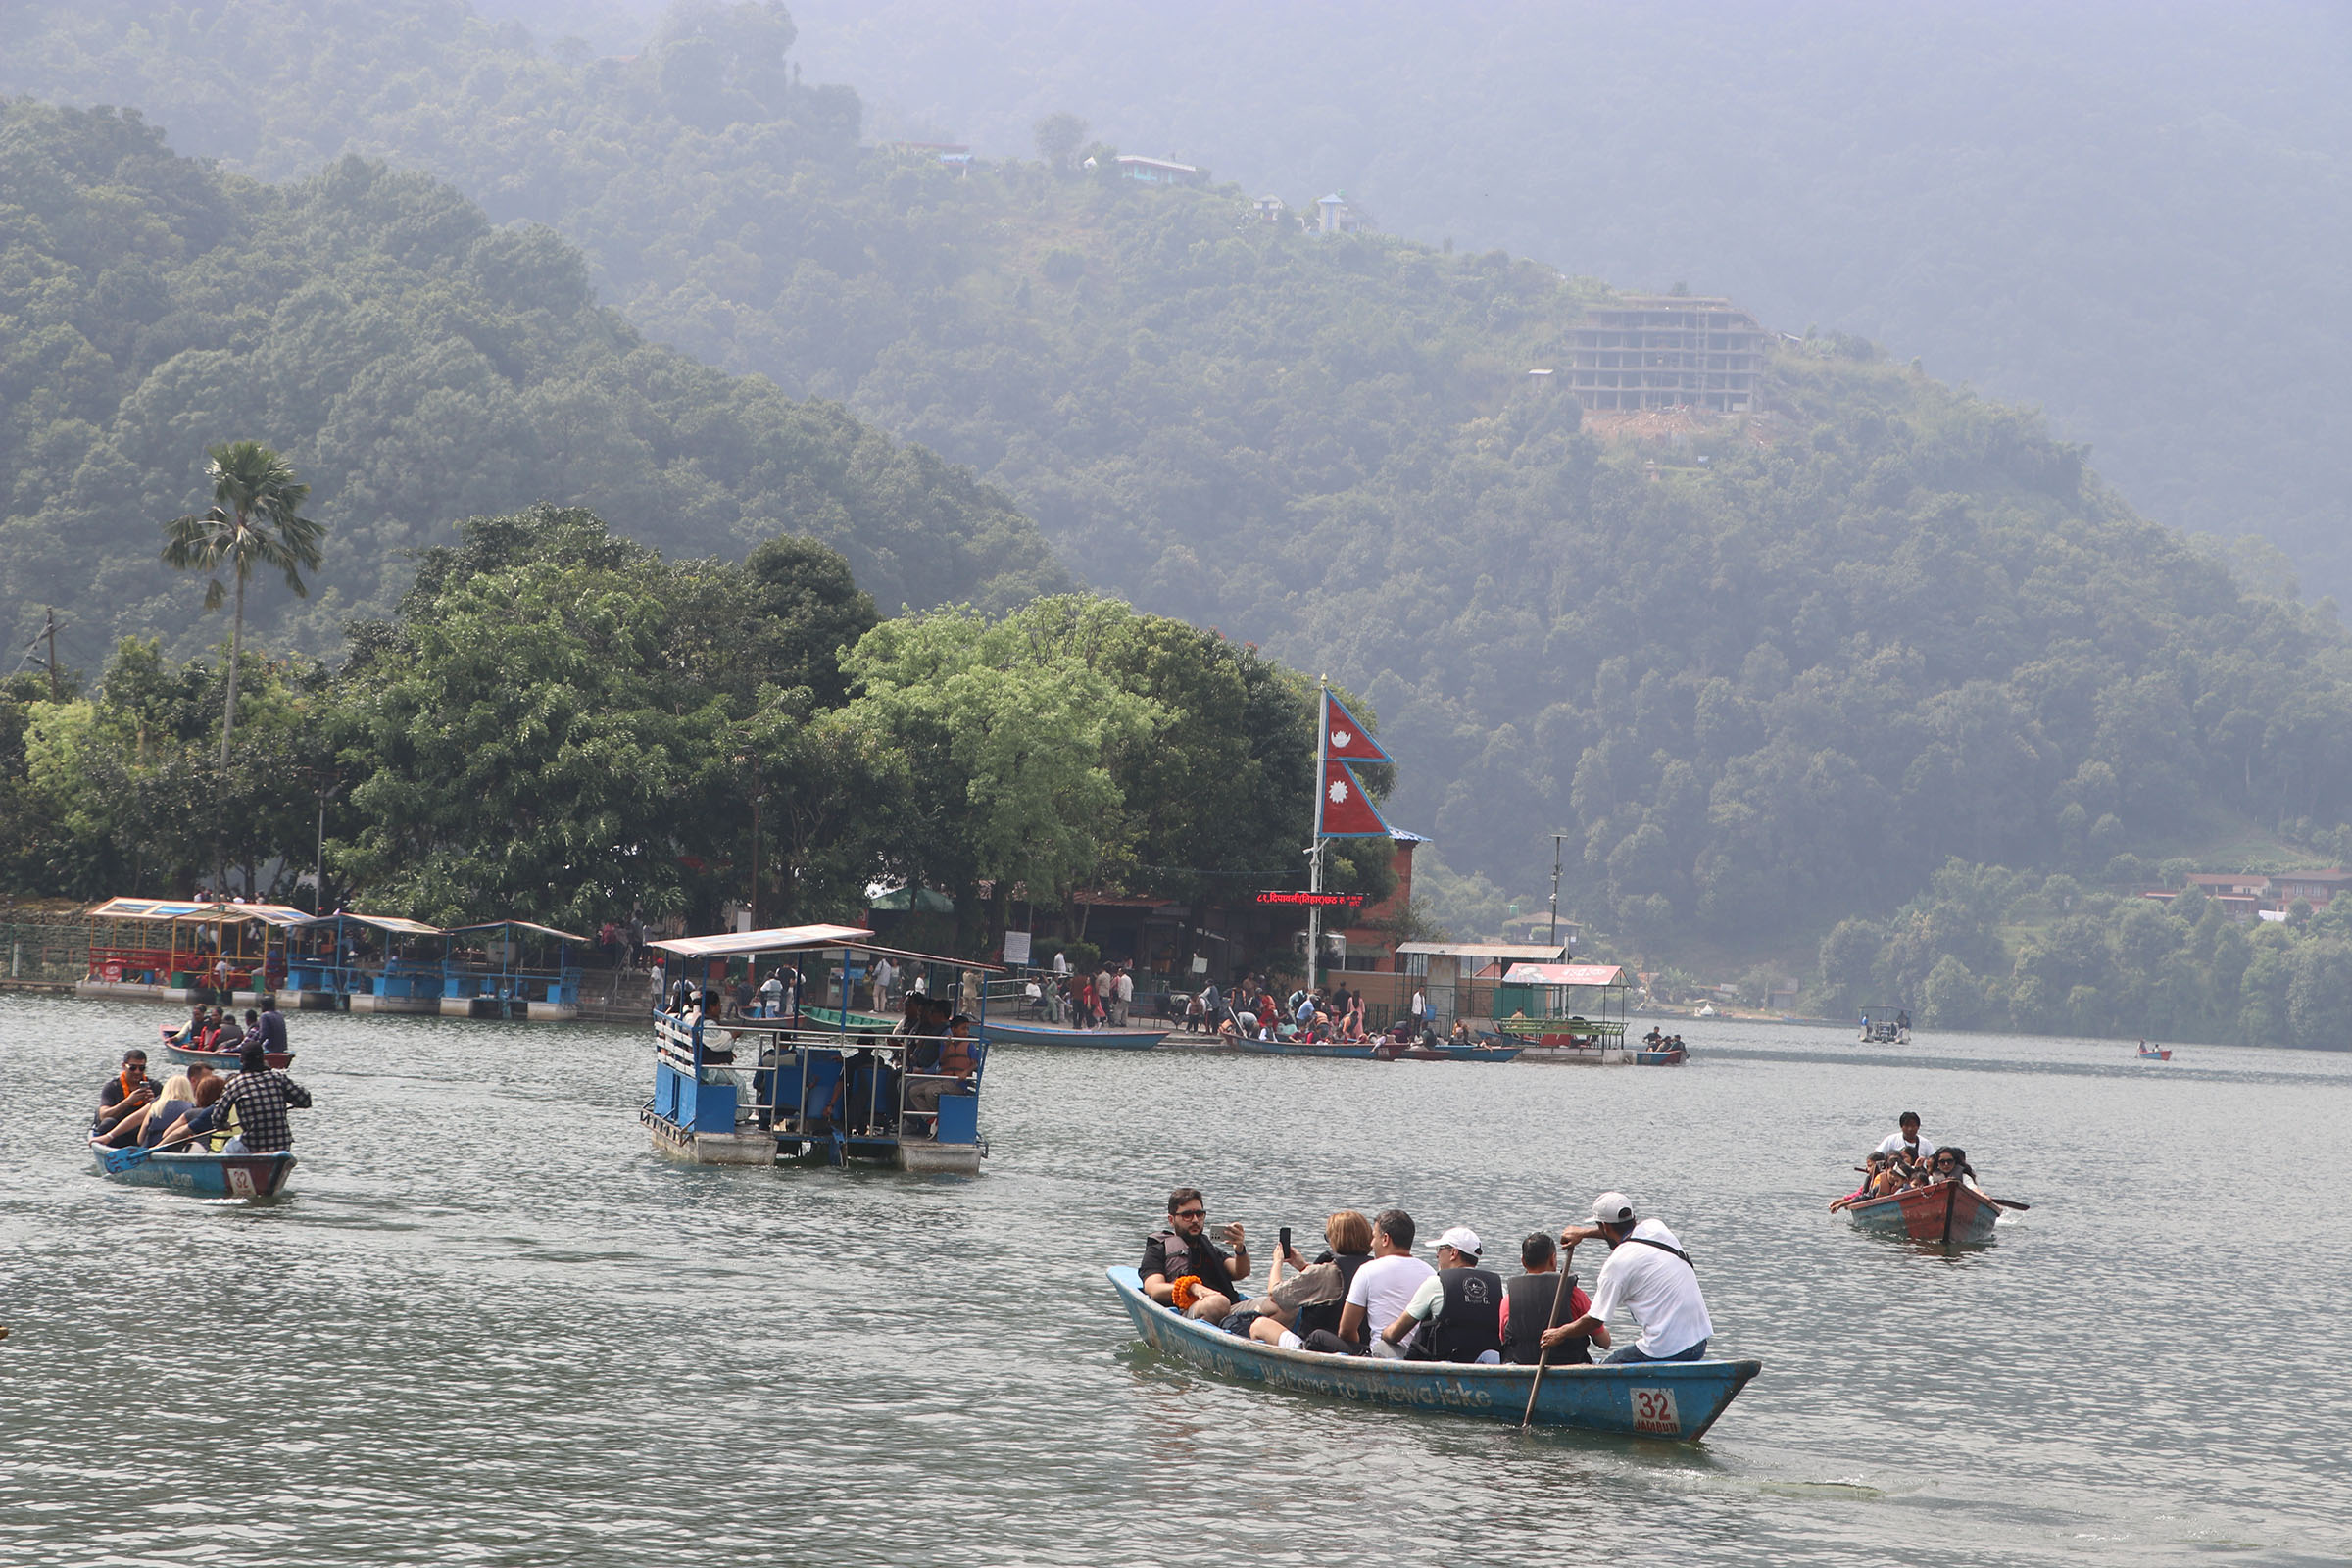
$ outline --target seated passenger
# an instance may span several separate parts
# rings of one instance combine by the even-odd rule
[[[201,1003],[193,1006],[189,1020],[181,1029],[169,1037],[171,1044],[188,1049],[195,1049],[195,1043],[203,1033],[209,1021],[208,1009]]]
[[[1271,1265],[1268,1293],[1244,1306],[1243,1311],[1255,1310],[1248,1331],[1253,1340],[1287,1348],[1302,1348],[1304,1336],[1317,1331],[1336,1332],[1347,1294],[1357,1270],[1371,1258],[1371,1220],[1356,1211],[1341,1211],[1328,1216],[1324,1233],[1328,1249],[1309,1264],[1294,1250]],[[1281,1279],[1281,1268],[1286,1259],[1295,1271],[1290,1279]]]
[[[894,1123],[898,1101],[898,1073],[869,1046],[862,1046],[848,1058],[826,1113],[834,1126],[850,1132],[886,1132]]]
[[[1168,1226],[1148,1237],[1138,1271],[1145,1296],[1194,1318],[1219,1324],[1230,1314],[1239,1292],[1234,1282],[1249,1275],[1251,1269],[1243,1225],[1236,1223],[1222,1227],[1221,1235],[1234,1249],[1229,1256],[1205,1233],[1205,1200],[1199,1190],[1187,1187],[1172,1191],[1167,1202]]]
[[[228,1085],[224,1077],[205,1068],[206,1076],[194,1083],[194,1106],[147,1141],[154,1147],[166,1149],[184,1149],[190,1152],[217,1152],[228,1139],[226,1111],[218,1106]]]
[[[240,1053],[239,1072],[224,1088],[220,1103],[237,1114],[241,1131],[227,1146],[227,1153],[262,1153],[287,1151],[291,1146],[290,1108],[309,1108],[312,1103],[310,1093],[280,1070],[268,1068],[264,1053],[257,1041]]]
[[[1563,1341],[1545,1357],[1541,1341],[1545,1328],[1574,1321],[1588,1314],[1591,1300],[1572,1275],[1566,1277],[1564,1294],[1559,1276],[1557,1244],[1547,1232],[1536,1232],[1522,1240],[1522,1274],[1506,1282],[1501,1313],[1502,1358],[1508,1364],[1532,1365],[1547,1359],[1551,1364],[1590,1363],[1592,1345],[1609,1348],[1607,1326],[1598,1324],[1590,1335],[1579,1335]]]
[[[91,1130],[92,1138],[111,1138],[125,1120],[144,1111],[155,1099],[156,1087],[147,1074],[147,1054],[134,1048],[124,1054],[120,1072],[103,1084]]]
[[[1405,1345],[1410,1359],[1497,1365],[1501,1357],[1501,1314],[1505,1294],[1501,1279],[1481,1265],[1481,1240],[1468,1227],[1456,1225],[1445,1231],[1437,1246],[1437,1273],[1420,1285],[1382,1336],[1385,1341]]]
[[[1411,1255],[1414,1222],[1406,1212],[1394,1208],[1382,1211],[1373,1221],[1372,1258],[1357,1269],[1349,1285],[1337,1331],[1304,1336],[1304,1348],[1332,1353],[1369,1354],[1390,1359],[1402,1359],[1403,1349],[1385,1335],[1424,1281],[1436,1273],[1428,1264]]]
[[[1964,1151],[1952,1146],[1944,1146],[1937,1149],[1932,1161],[1923,1168],[1923,1185],[1937,1185],[1959,1181],[1973,1190],[1978,1190],[1973,1169],[1966,1160]]]
[[[159,1141],[164,1131],[195,1108],[195,1088],[185,1073],[175,1073],[166,1081],[156,1100],[134,1118],[124,1117],[123,1129],[133,1131],[132,1143],[151,1148]]]
[[[981,1049],[969,1016],[951,1012],[953,1004],[943,999],[931,1004],[932,1017],[940,1022],[941,1034],[909,1051],[909,1061],[904,1096],[905,1111],[930,1120],[929,1128],[914,1126],[910,1118],[903,1117],[902,1136],[936,1135],[936,1115],[940,1100],[948,1094],[969,1094],[981,1060]]]
[[[1853,1191],[1830,1201],[1829,1210],[1834,1213],[1878,1195],[1877,1190],[1891,1164],[1891,1157],[1874,1151],[1867,1156],[1863,1183]]]

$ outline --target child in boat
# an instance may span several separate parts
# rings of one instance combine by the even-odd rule
[[[1873,1151],[1867,1157],[1863,1183],[1853,1191],[1830,1202],[1829,1210],[1835,1213],[1868,1198],[1878,1196],[1875,1190],[1885,1177],[1888,1157]]]

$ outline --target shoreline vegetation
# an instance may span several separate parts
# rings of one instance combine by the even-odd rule
[[[135,113],[0,103],[4,322],[0,576],[28,638],[54,603],[92,697],[77,708],[24,675],[5,714],[12,884],[30,890],[309,858],[323,796],[331,873],[430,919],[476,897],[558,923],[613,909],[712,910],[748,848],[747,801],[775,803],[772,913],[836,908],[875,874],[921,877],[952,893],[969,944],[1004,918],[976,890],[1150,877],[1179,901],[1242,874],[1289,885],[1302,790],[1272,695],[1329,670],[1376,710],[1398,769],[1386,807],[1464,877],[1526,883],[1561,832],[1561,905],[1608,954],[1674,962],[1778,945],[1771,960],[1833,999],[1906,1002],[1923,1024],[2003,1021],[2158,1035],[2318,1041],[2352,1002],[2347,931],[2326,918],[2229,932],[2131,899],[2180,848],[2220,831],[2352,857],[2352,646],[2335,610],[2137,515],[2036,413],[1989,403],[1838,331],[1774,340],[1755,414],[1629,440],[1550,390],[1586,308],[1612,291],[1527,260],[1264,221],[1238,186],[1149,187],[1118,178],[1106,140],[1035,163],[863,144],[856,92],[799,82],[780,6],[686,5],[630,60],[558,56],[451,3],[428,16],[223,2],[214,26],[166,38],[118,0],[13,12],[10,84],[185,80],[217,53],[260,64],[218,118],[148,93],[171,135],[290,182],[268,184],[181,155]],[[265,441],[298,468],[329,543],[310,600],[258,593],[232,755],[198,765],[191,713],[225,709],[198,590],[155,560],[154,522],[189,510],[198,453],[226,439]],[[549,565],[593,579],[559,590],[492,537],[576,505],[597,521]],[[1184,694],[1096,659],[1097,627],[1183,649]],[[803,572],[848,589],[768,625],[743,607]],[[1020,789],[979,803],[955,788],[1036,733],[1060,749],[1019,756]],[[335,74],[281,46],[284,29],[337,49]]]

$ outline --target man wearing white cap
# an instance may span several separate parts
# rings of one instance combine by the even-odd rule
[[[1602,1327],[1621,1304],[1642,1332],[1634,1344],[1621,1347],[1607,1358],[1610,1363],[1700,1360],[1713,1331],[1693,1266],[1671,1232],[1660,1221],[1638,1219],[1630,1200],[1618,1192],[1604,1192],[1594,1202],[1590,1224],[1563,1229],[1559,1240],[1569,1254],[1582,1240],[1603,1239],[1611,1250],[1600,1270],[1587,1314],[1543,1334],[1545,1348]]]
[[[1505,1291],[1498,1276],[1481,1267],[1481,1240],[1466,1226],[1448,1228],[1437,1242],[1437,1273],[1422,1283],[1383,1337],[1387,1342],[1401,1343],[1418,1323],[1421,1332],[1413,1350],[1413,1359],[1493,1364],[1500,1362],[1501,1304]]]

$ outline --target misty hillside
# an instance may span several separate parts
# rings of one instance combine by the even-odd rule
[[[315,648],[332,643],[354,614],[384,614],[408,578],[410,550],[446,541],[451,521],[537,500],[592,500],[627,531],[659,534],[673,553],[737,555],[782,531],[813,534],[838,545],[882,603],[1017,602],[1063,579],[1027,518],[922,451],[893,443],[831,406],[792,402],[764,383],[721,374],[645,341],[592,299],[580,255],[546,228],[495,228],[461,195],[430,178],[350,160],[290,187],[264,187],[172,155],[157,128],[113,116],[18,103],[0,103],[0,332],[10,346],[0,368],[0,469],[10,479],[0,536],[0,573],[20,622],[58,606],[86,656],[122,632],[163,633],[175,647],[212,642],[220,623],[195,613],[201,584],[161,565],[159,520],[196,506],[204,447],[236,436],[263,436],[288,453],[314,490],[313,515],[328,525],[328,565],[307,606],[266,589],[259,619]]]
[[[2041,406],[2150,516],[2196,531],[2263,533],[2300,563],[2307,590],[2352,598],[2352,512],[2334,468],[2352,304],[2336,277],[2352,237],[2352,12],[2324,0],[2256,0],[2224,6],[2121,0],[1942,7],[1811,0],[1763,7],[1723,0],[1663,10],[1578,0],[1517,0],[1446,12],[1382,0],[1341,6],[1047,1],[806,0],[795,6],[809,76],[857,83],[872,135],[965,140],[984,156],[1027,156],[1039,118],[1073,111],[1125,151],[1180,158],[1296,203],[1338,189],[1362,200],[1393,233],[1512,252],[1631,286],[1730,295],[1783,329],[1842,328],[1993,396]]]
[[[288,170],[355,148],[419,163],[457,181],[495,217],[551,220],[582,244],[602,291],[643,330],[721,366],[833,397],[1012,493],[1084,581],[1241,637],[1367,694],[1403,767],[1392,814],[1437,836],[1449,861],[1519,885],[1551,828],[1573,833],[1570,906],[1625,934],[1789,932],[1908,898],[1947,857],[2114,875],[2235,822],[2322,835],[2352,813],[2352,657],[2328,612],[2248,594],[2227,569],[2137,515],[2034,416],[1962,393],[1833,332],[1773,352],[1758,416],[1659,432],[1597,425],[1537,376],[1604,287],[1524,260],[1260,221],[1246,187],[1152,189],[1068,164],[947,164],[925,150],[861,147],[857,94],[802,81],[780,7],[687,5],[631,60],[549,48],[436,0],[355,14],[229,0],[201,28],[146,33],[106,3],[18,11],[15,80],[150,82],[164,113],[190,61],[287,61],[251,92],[191,85],[186,136],[255,169]]]

